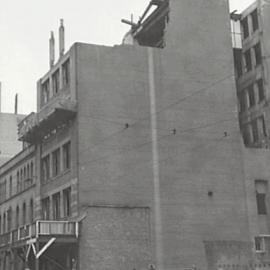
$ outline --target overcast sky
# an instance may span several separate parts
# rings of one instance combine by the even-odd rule
[[[96,44],[112,45],[121,43],[124,33],[128,31],[129,27],[119,22],[123,17],[128,19],[133,12],[135,21],[141,15],[150,0],[78,0],[74,1],[68,0],[10,0],[8,1],[2,1],[0,12],[0,34],[1,38],[0,47],[0,81],[2,81],[2,111],[7,112],[13,112],[15,92],[19,94],[19,113],[23,113],[27,114],[36,110],[36,81],[48,71],[48,44],[49,34],[51,30],[57,31],[59,24],[59,19],[64,18],[66,30],[66,50],[75,42],[84,42]],[[241,11],[255,0],[230,0],[230,9]],[[58,33],[56,32],[56,45],[58,42]]]

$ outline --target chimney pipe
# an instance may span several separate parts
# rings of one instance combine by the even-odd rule
[[[50,58],[49,63],[50,61],[50,67],[53,67],[55,59],[55,43],[54,34],[52,30],[51,33],[51,34],[49,42],[49,52]]]
[[[18,113],[18,95],[16,92],[15,99],[15,115],[19,114]]]
[[[59,57],[62,57],[64,55],[65,47],[65,36],[64,21],[63,19],[60,20],[59,35]]]

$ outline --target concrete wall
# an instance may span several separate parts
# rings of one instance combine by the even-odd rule
[[[170,0],[170,21],[166,31],[166,41],[167,47],[163,50],[156,49],[152,50],[135,46],[119,46],[111,48],[77,43],[78,108],[79,190],[79,201],[82,212],[85,206],[94,205],[149,206],[153,214],[151,221],[152,246],[157,258],[158,268],[175,269],[196,266],[201,269],[207,269],[207,263],[203,241],[226,240],[244,241],[249,238],[246,208],[243,164],[241,159],[242,155],[242,144],[237,120],[236,95],[234,80],[228,6],[226,1],[186,0]],[[157,127],[153,126],[155,120],[149,113],[155,109],[157,113]],[[159,154],[159,167],[153,165],[153,160],[156,162]],[[153,92],[157,98],[155,107]],[[151,143],[157,139],[157,145]],[[163,258],[157,254],[164,254]]]

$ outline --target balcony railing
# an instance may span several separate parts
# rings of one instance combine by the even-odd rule
[[[78,237],[78,222],[64,221],[47,221],[39,220],[32,224],[28,224],[18,228],[10,232],[6,233],[0,235],[0,247],[14,244],[23,240],[27,240],[31,238],[37,238],[48,235],[53,236],[71,236]]]

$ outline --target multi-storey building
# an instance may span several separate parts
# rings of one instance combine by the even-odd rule
[[[0,165],[1,165],[7,161],[14,155],[21,151],[22,149],[22,143],[18,141],[17,128],[18,123],[26,116],[24,115],[18,115],[16,111],[14,114],[10,113],[3,113],[1,110],[1,81],[0,83]]]
[[[51,69],[38,81],[37,98],[37,113],[30,114],[19,125],[19,137],[25,146],[24,150],[0,168],[0,189],[2,196],[0,207],[0,251],[1,269],[18,269],[28,266],[31,270],[62,269],[154,269],[233,269],[241,267],[253,267],[252,239],[261,232],[255,229],[250,235],[250,222],[255,220],[254,205],[264,213],[260,202],[266,202],[267,196],[254,194],[267,194],[266,184],[259,182],[250,185],[258,176],[255,170],[250,171],[248,157],[243,161],[243,147],[236,112],[236,100],[230,34],[230,24],[227,2],[222,0],[168,0],[151,2],[138,23],[132,23],[132,28],[125,38],[125,44],[112,47],[75,43],[67,52],[63,54],[63,25],[60,29],[60,57],[56,64],[51,53]],[[267,182],[269,174],[258,175]],[[51,52],[55,41],[51,37]],[[148,16],[151,7],[156,7]]]
[[[235,63],[236,69],[237,93],[239,104],[239,115],[240,127],[242,132],[245,145],[249,147],[269,148],[269,125],[270,121],[269,102],[269,71],[268,67],[269,63],[269,38],[270,34],[268,25],[269,19],[269,8],[266,2],[258,0],[256,1],[240,14],[232,14],[234,25],[241,24],[242,46],[234,46]]]

